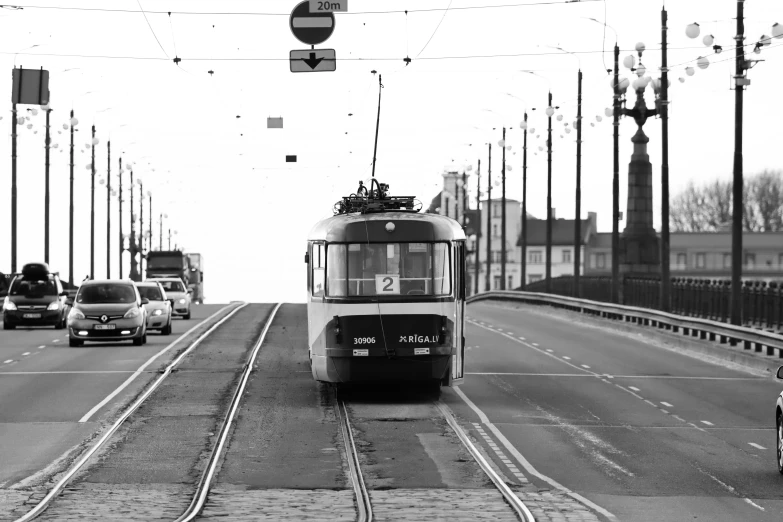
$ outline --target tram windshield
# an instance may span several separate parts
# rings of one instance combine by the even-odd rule
[[[448,243],[362,243],[360,244],[328,244],[327,249],[327,295],[333,297],[356,296],[401,295],[443,296],[451,294],[451,272]]]

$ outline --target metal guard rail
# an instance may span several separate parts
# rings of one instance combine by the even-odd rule
[[[682,330],[683,335],[734,345],[742,341],[744,350],[750,350],[783,359],[783,335],[756,329],[728,324],[706,319],[683,316],[656,310],[543,293],[522,291],[505,291],[498,290],[480,293],[466,298],[468,304],[483,300],[513,301],[552,306],[648,326],[654,326],[675,332]]]

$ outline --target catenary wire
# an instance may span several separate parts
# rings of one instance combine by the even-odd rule
[[[169,58],[168,54],[160,42],[152,27],[142,6],[141,5],[140,0],[137,0],[137,3],[141,12],[142,13],[147,24],[153,36],[166,57]]]

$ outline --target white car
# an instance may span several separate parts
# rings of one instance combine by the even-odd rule
[[[783,475],[783,392],[781,392],[777,398],[776,405],[776,411],[777,455],[777,463],[778,471]],[[777,369],[777,378],[783,380],[783,365]]]
[[[147,330],[160,330],[162,335],[170,335],[172,331],[172,305],[163,287],[155,280],[147,280],[149,281],[135,283],[136,286],[142,298],[146,298],[150,301],[144,305],[147,311]]]
[[[192,290],[188,289],[181,279],[176,277],[157,278],[147,280],[159,283],[163,288],[166,294],[167,298],[172,304],[172,316],[180,316],[186,319],[191,319],[191,296]]]

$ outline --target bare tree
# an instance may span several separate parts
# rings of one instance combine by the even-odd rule
[[[680,193],[674,197],[670,205],[670,226],[674,232],[698,232],[717,231],[729,225],[732,220],[732,182],[716,180],[697,187],[692,182]],[[779,171],[765,171],[746,179],[743,194],[743,230],[753,232],[783,231],[783,174]]]

